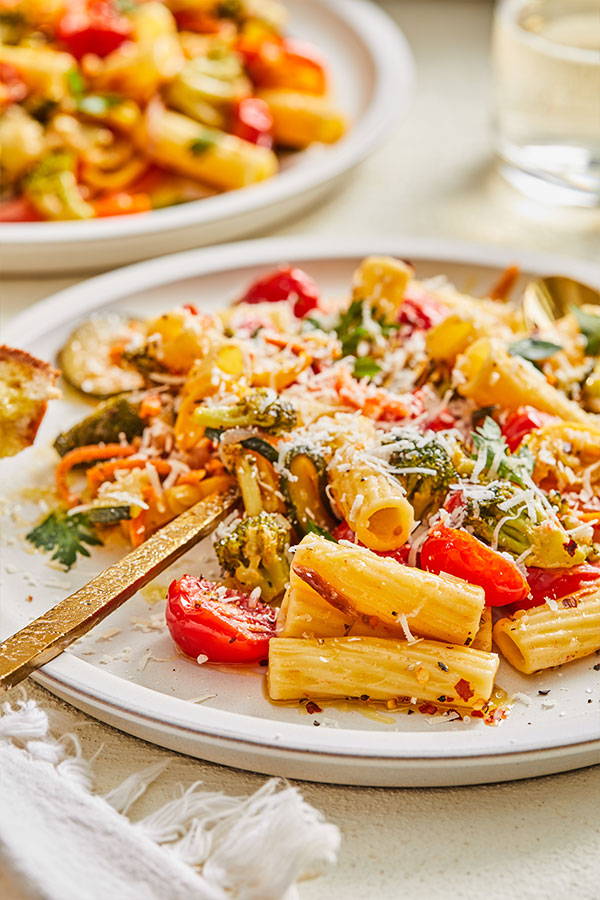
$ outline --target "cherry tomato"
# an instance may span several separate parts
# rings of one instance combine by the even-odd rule
[[[354,532],[346,521],[342,521],[334,530],[332,534],[336,541],[344,540],[361,546],[365,546],[356,537]],[[407,564],[410,548],[408,544],[394,550],[382,551],[372,551],[378,556],[391,558],[402,564]]]
[[[541,427],[552,419],[553,417],[530,406],[523,406],[512,412],[507,419],[502,428],[502,433],[511,452],[515,452],[525,437],[533,431]]]
[[[0,203],[0,222],[25,222],[40,221],[43,219],[32,204],[25,197],[18,197]]]
[[[4,106],[22,101],[27,95],[29,91],[26,83],[21,76],[18,70],[12,65],[8,63],[0,62],[0,106]]]
[[[241,100],[235,106],[232,123],[232,130],[233,134],[251,143],[270,149],[273,144],[273,118],[267,104],[261,98],[249,97]]]
[[[485,601],[487,606],[500,606],[521,601],[529,594],[529,585],[517,566],[467,532],[442,525],[436,525],[421,548],[420,562],[423,569],[437,574],[444,572],[455,576],[482,587],[485,592]]]
[[[587,583],[600,579],[600,566],[586,564],[567,568],[550,569],[531,567],[527,568],[527,579],[530,590],[530,595],[514,605],[513,609],[526,609],[543,604],[548,599],[559,599],[575,593]]]
[[[299,318],[303,317],[318,306],[320,297],[318,285],[308,274],[298,267],[282,267],[254,282],[239,302],[251,303],[293,301],[293,312]]]
[[[93,205],[97,217],[106,217],[139,213],[151,210],[151,204],[149,195],[145,193],[132,193],[124,191],[120,191],[106,195],[95,200],[92,205]]]
[[[56,33],[57,37],[75,58],[80,59],[88,52],[101,57],[105,57],[120,46],[132,34],[132,25],[129,19],[122,15],[110,0],[72,0],[67,7],[67,10],[58,23]]]
[[[311,45],[291,39],[282,39],[270,33],[244,36],[239,39],[236,48],[242,57],[247,71],[255,85],[261,88],[273,88],[291,90],[320,95],[325,94],[327,89],[327,72],[324,62]]]
[[[166,620],[171,636],[184,653],[195,658],[203,653],[210,661],[228,663],[253,663],[268,657],[269,639],[275,635],[276,610],[263,602],[250,603],[248,596],[204,579],[189,575],[184,575],[169,586],[167,599]]]
[[[445,318],[447,313],[443,306],[433,297],[422,291],[409,287],[402,301],[398,318],[399,323],[409,326],[412,331],[428,330]]]

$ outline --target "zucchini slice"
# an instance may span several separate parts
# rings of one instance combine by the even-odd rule
[[[335,528],[337,521],[333,516],[326,493],[326,464],[319,452],[311,448],[300,445],[291,449],[286,456],[284,462],[285,471],[281,479],[282,488],[290,507],[291,516],[295,526],[304,534],[310,532],[312,523],[328,533]]]
[[[276,448],[269,442],[257,436],[253,436],[240,441],[240,445],[246,449],[253,451],[268,460],[269,462],[274,463],[278,460],[279,454]],[[208,426],[205,429],[205,437],[218,443],[220,441],[225,429]]]
[[[111,525],[116,524],[124,520],[131,519],[135,513],[129,505],[124,505],[100,506],[100,505],[89,510],[88,515],[90,522],[100,525]]]
[[[59,434],[54,443],[55,448],[61,457],[76,447],[92,444],[118,442],[122,433],[129,442],[133,437],[142,433],[145,424],[139,415],[140,403],[131,400],[123,396],[119,396],[100,403],[92,413],[66,431]]]
[[[135,333],[135,321],[113,316],[94,317],[80,326],[71,334],[59,355],[59,364],[64,378],[73,386],[88,396],[105,397],[142,388],[145,383],[143,375],[132,367],[117,365],[111,357],[112,348],[117,344],[126,344]]]
[[[277,450],[272,444],[259,437],[250,437],[241,441],[241,446],[258,454],[267,460],[271,463],[275,463],[278,459],[279,455]]]

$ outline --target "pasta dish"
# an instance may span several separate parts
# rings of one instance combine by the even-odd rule
[[[528,331],[520,302],[506,299],[515,273],[508,271],[485,299],[462,294],[442,276],[421,282],[409,262],[387,257],[368,257],[356,269],[348,297],[325,297],[308,273],[289,265],[263,275],[227,308],[209,315],[190,303],[147,321],[109,316],[91,318],[74,330],[58,359],[65,380],[99,403],[92,413],[55,438],[57,507],[27,535],[29,540],[67,568],[113,530],[134,546],[176,515],[212,493],[238,486],[241,510],[219,527],[212,543],[223,577],[209,580],[201,569],[171,582],[165,615],[173,640],[186,655],[208,662],[265,665],[270,699],[277,701],[357,700],[432,712],[457,709],[493,724],[505,714],[491,703],[500,656],[525,675],[565,664],[600,650],[600,317],[592,307],[575,308],[544,331]]]
[[[0,0],[0,171],[3,193],[0,199],[0,222],[27,222],[43,220],[78,220],[144,212],[256,184],[277,174],[283,156],[317,143],[334,143],[343,136],[347,123],[330,98],[327,65],[315,48],[285,35],[286,11],[276,0],[29,0]]]

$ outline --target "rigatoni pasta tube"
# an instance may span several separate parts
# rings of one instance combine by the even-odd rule
[[[223,190],[237,189],[266,179],[275,174],[278,168],[277,158],[272,151],[218,130],[206,128],[188,117],[166,109],[159,104],[148,104],[145,120],[145,127],[139,139],[149,157],[167,168],[195,178]]]
[[[566,663],[575,659],[589,655],[600,648],[600,589],[586,590],[556,601],[558,608],[554,609],[545,604],[498,621],[493,630],[493,640],[504,657],[518,670],[527,674]]]
[[[382,638],[359,636],[321,639],[272,638],[269,648],[268,684],[269,696],[274,700],[290,700],[306,698],[339,698],[367,696],[374,700],[409,699],[413,697],[446,705],[474,707],[483,705],[490,698],[499,661],[497,654],[431,641],[409,642]]]
[[[281,89],[267,89],[258,92],[258,96],[266,102],[273,117],[273,134],[277,144],[299,149],[303,148],[314,142],[327,143],[334,143],[342,137],[347,127],[345,119],[331,104],[327,98],[303,92]]]
[[[592,417],[583,410],[579,404],[568,399],[565,394],[548,383],[544,375],[531,364],[517,356],[510,356],[501,341],[483,337],[475,341],[457,361],[456,370],[461,380],[458,386],[459,393],[481,405],[497,404],[504,408],[515,409],[522,405],[531,405],[538,409],[571,421],[584,423],[592,421]]]
[[[470,643],[478,631],[485,598],[484,589],[448,575],[436,575],[403,565],[392,559],[378,556],[365,548],[347,543],[339,544],[309,534],[299,544],[294,554],[293,571],[321,595],[328,603],[354,619],[359,619],[371,625],[381,623],[399,636],[406,636],[406,628],[416,635],[460,644]]]
[[[492,612],[491,607],[485,607],[482,613],[479,629],[471,645],[472,648],[488,651],[492,651]]]
[[[371,549],[381,551],[397,549],[406,542],[414,524],[414,512],[399,483],[394,477],[383,470],[381,462],[372,460],[366,453],[358,452],[354,446],[345,445],[336,452],[328,468],[332,493],[339,511],[355,533],[359,541]]]
[[[290,574],[290,581],[281,605],[277,622],[277,635],[283,637],[329,637],[353,635],[388,637],[393,636],[389,629],[382,625],[372,625],[345,614],[328,603],[293,571]]]

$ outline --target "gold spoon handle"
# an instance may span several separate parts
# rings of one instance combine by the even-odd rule
[[[7,688],[16,684],[59,654],[76,639],[87,632],[213,530],[235,506],[238,500],[237,490],[231,489],[226,492],[214,494],[199,502],[163,527],[142,544],[79,589],[0,644],[0,687]]]

